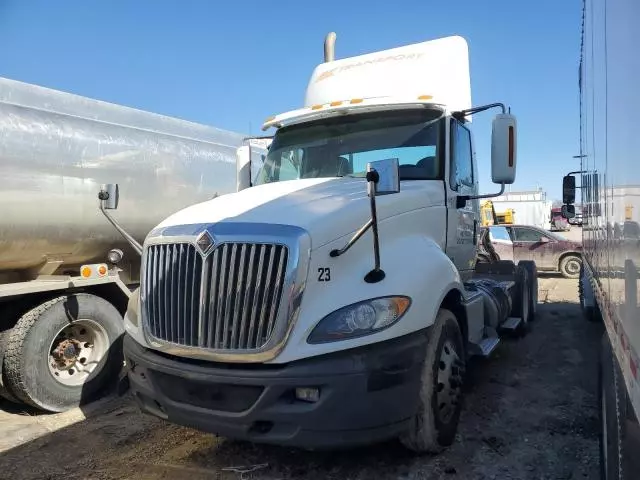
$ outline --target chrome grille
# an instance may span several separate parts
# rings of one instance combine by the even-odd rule
[[[274,244],[236,243],[221,243],[204,258],[191,243],[160,244],[148,246],[141,288],[143,320],[150,334],[157,339],[179,345],[220,350],[247,350],[258,349],[265,345],[273,332],[284,285],[288,251],[286,246]]]

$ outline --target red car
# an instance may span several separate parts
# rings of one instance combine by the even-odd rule
[[[513,260],[516,264],[521,260],[534,260],[539,271],[560,272],[565,278],[578,278],[582,261],[582,242],[572,241],[557,233],[548,231],[537,227],[525,225],[495,225],[480,228],[478,256],[478,262],[488,262],[498,260]]]

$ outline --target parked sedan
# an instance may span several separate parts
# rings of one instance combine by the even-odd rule
[[[582,260],[581,256],[582,246],[580,242],[570,240],[560,234],[532,226],[522,225],[494,225],[481,228],[478,256],[478,261],[486,262],[498,259],[507,260],[513,260],[516,264],[521,260],[534,260],[539,271],[547,271],[560,272],[565,278],[578,278]]]

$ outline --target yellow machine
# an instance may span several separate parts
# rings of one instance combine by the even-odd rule
[[[488,200],[481,204],[480,209],[480,214],[483,227],[484,226],[503,224],[515,224],[515,210],[511,209],[508,209],[503,212],[497,213],[496,212],[492,201]]]
[[[486,226],[498,224],[495,211],[492,203],[489,199],[481,204],[480,209],[480,214],[482,226]]]
[[[511,209],[507,209],[506,211],[498,213],[496,215],[498,222],[496,223],[501,224],[514,224],[515,210]]]

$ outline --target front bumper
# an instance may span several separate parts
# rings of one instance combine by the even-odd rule
[[[135,399],[143,411],[175,423],[235,439],[305,448],[326,448],[351,446],[376,442],[395,437],[407,428],[418,407],[420,379],[426,348],[427,335],[424,331],[394,340],[282,365],[261,364],[256,365],[219,364],[173,357],[141,347],[126,333],[124,341],[124,351],[129,371],[130,386]],[[296,399],[294,392],[299,387],[320,388],[320,401],[312,403]]]

